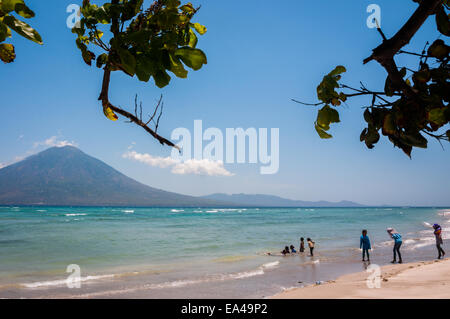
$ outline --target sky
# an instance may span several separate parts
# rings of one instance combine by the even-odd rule
[[[114,71],[109,97],[113,103],[132,110],[136,93],[149,113],[162,93],[164,101],[164,112],[158,133],[168,138],[176,128],[185,128],[193,132],[195,120],[202,120],[204,130],[211,127],[219,128],[225,135],[226,128],[279,128],[279,171],[275,174],[260,175],[260,163],[229,164],[191,161],[183,164],[167,163],[172,150],[160,144],[139,127],[126,123],[123,119],[113,122],[105,118],[97,98],[100,92],[102,76],[101,70],[84,63],[75,44],[75,38],[66,24],[68,6],[82,0],[27,0],[28,5],[36,12],[36,18],[27,21],[43,35],[44,45],[40,46],[13,34],[17,57],[14,63],[0,65],[0,90],[2,115],[0,119],[0,168],[52,146],[75,145],[88,154],[103,161],[125,174],[152,187],[195,196],[220,193],[272,194],[287,198],[310,201],[323,200],[333,201],[348,200],[370,205],[450,206],[449,145],[430,141],[428,149],[414,149],[411,159],[383,138],[371,151],[358,139],[364,126],[362,106],[371,103],[364,99],[353,99],[340,109],[341,123],[332,126],[333,139],[321,141],[313,127],[318,108],[292,103],[291,98],[316,103],[316,88],[323,76],[337,65],[345,65],[347,70],[342,82],[357,87],[361,81],[368,87],[377,90],[384,88],[385,72],[375,61],[363,66],[362,62],[381,41],[379,32],[366,26],[368,4],[376,3],[381,9],[381,26],[387,37],[391,36],[401,27],[417,6],[413,1],[370,0],[323,1],[287,0],[280,2],[262,0],[230,1],[192,0],[194,5],[202,5],[194,20],[208,27],[208,32],[200,37],[198,45],[208,56],[208,64],[198,71],[190,71],[187,79],[172,78],[170,85],[162,89],[157,88],[152,81],[145,83]],[[430,18],[406,48],[410,51],[420,52],[427,41],[438,37],[434,21]],[[416,67],[418,61],[399,56],[396,62]]]

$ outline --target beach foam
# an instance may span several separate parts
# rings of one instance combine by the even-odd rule
[[[29,283],[25,283],[19,284],[22,286],[28,288],[41,288],[55,286],[62,286],[67,284],[69,280],[65,279],[63,280],[57,280],[38,282]],[[111,274],[110,275],[106,275],[90,276],[83,277],[78,281],[72,281],[72,283],[81,282],[85,282],[92,281],[109,278],[113,278],[115,275]]]
[[[160,283],[152,284],[146,284],[141,286],[129,288],[99,292],[84,294],[76,296],[74,297],[83,298],[89,298],[108,295],[108,296],[113,295],[129,293],[146,290],[164,289],[171,288],[177,288],[206,283],[219,282],[230,280],[237,280],[249,278],[256,276],[260,276],[265,274],[264,269],[276,267],[275,263],[268,263],[261,266],[257,268],[252,270],[233,273],[225,274],[220,274],[212,275],[200,278],[193,279],[189,279],[170,281]]]

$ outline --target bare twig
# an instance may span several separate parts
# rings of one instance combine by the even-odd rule
[[[131,122],[136,124],[141,127],[163,145],[167,145],[176,149],[180,150],[180,148],[172,142],[156,133],[159,123],[160,118],[162,114],[162,109],[157,121],[156,129],[154,130],[148,126],[149,122],[143,122],[142,117],[142,101],[140,104],[140,113],[138,117],[137,110],[137,94],[135,97],[135,104],[134,115],[131,113],[119,107],[114,106],[109,100],[109,89],[111,77],[111,70],[108,63],[104,68],[104,72],[101,91],[99,99],[102,103],[103,109],[109,108],[114,112],[125,117]],[[111,31],[116,37],[119,33],[119,28],[120,30],[119,21],[120,16],[116,14],[116,15],[112,17],[111,27]],[[112,0],[111,4],[118,4],[120,0]],[[161,104],[162,96],[157,106],[155,113],[159,107],[160,102]]]

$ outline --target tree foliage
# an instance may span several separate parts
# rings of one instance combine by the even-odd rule
[[[358,89],[340,83],[341,76],[346,70],[344,66],[339,66],[325,76],[317,89],[317,96],[320,102],[314,104],[300,103],[309,105],[320,106],[315,124],[316,130],[321,138],[333,137],[327,132],[330,128],[330,124],[340,122],[338,110],[340,105],[352,97],[359,96],[366,96],[370,98],[370,105],[365,106],[364,117],[367,127],[360,133],[360,139],[371,150],[380,139],[380,134],[387,137],[394,146],[399,148],[410,157],[413,147],[427,148],[428,142],[427,137],[446,141],[450,141],[450,131],[448,127],[450,120],[450,76],[449,59],[450,47],[440,38],[436,39],[431,45],[427,44],[421,53],[403,51],[402,48],[407,44],[429,16],[434,16],[437,29],[443,36],[450,36],[449,8],[450,0],[416,0],[419,4],[418,8],[401,29],[392,38],[387,39],[382,30],[378,28],[383,40],[382,44],[373,50],[372,56],[364,60],[364,64],[373,60],[377,62],[385,69],[388,74],[382,90],[378,91],[369,90],[362,84]],[[419,60],[417,69],[396,66],[394,55],[405,54],[417,56]]]
[[[178,0],[158,0],[153,2],[149,8],[143,9],[143,0],[121,0],[103,1],[103,5],[92,4],[90,0],[84,0],[81,10],[82,17],[79,25],[75,26],[72,31],[77,35],[76,44],[80,50],[83,59],[89,66],[95,61],[97,68],[102,68],[104,72],[102,90],[99,99],[102,103],[105,116],[112,120],[117,120],[119,114],[142,127],[162,144],[176,146],[171,142],[157,134],[157,129],[159,122],[154,121],[159,102],[154,114],[145,122],[142,117],[142,110],[138,115],[136,102],[134,115],[110,103],[108,95],[111,72],[120,71],[132,77],[136,76],[140,81],[147,82],[152,78],[157,87],[161,88],[169,84],[171,78],[169,72],[180,78],[186,78],[188,74],[188,69],[199,70],[207,61],[205,53],[197,47],[198,38],[197,34],[202,35],[207,31],[205,26],[190,21],[198,11],[191,3],[183,4]],[[148,127],[149,123],[155,123],[155,129]]]
[[[12,30],[23,37],[39,44],[43,44],[42,39],[38,32],[26,23],[15,17],[14,13],[26,19],[33,18],[35,15],[33,11],[25,4],[24,0],[0,0],[0,59],[5,63],[10,63],[14,61],[16,57],[15,48],[13,44],[7,43],[2,43],[8,38],[12,38]]]

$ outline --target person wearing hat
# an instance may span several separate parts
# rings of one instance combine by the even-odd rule
[[[441,255],[442,257],[446,254],[445,253],[441,246],[443,243],[442,234],[442,230],[440,225],[438,224],[434,224],[433,226],[434,230],[434,234],[436,239],[436,246],[438,250],[438,259],[441,259]]]
[[[396,254],[398,254],[399,258],[399,262],[397,263],[402,263],[402,257],[400,252],[400,248],[402,244],[402,236],[396,231],[392,228],[387,228],[387,232],[392,239],[394,239],[393,258],[394,259],[390,262],[395,264],[396,260]]]

